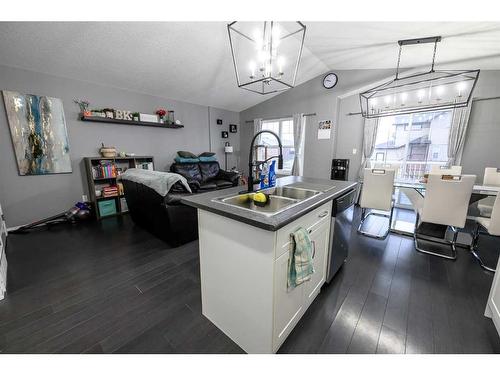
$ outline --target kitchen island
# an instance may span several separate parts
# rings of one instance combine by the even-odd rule
[[[291,176],[278,179],[276,188],[268,190],[272,204],[266,209],[243,203],[240,193],[243,187],[238,187],[186,197],[182,202],[198,209],[202,311],[205,316],[248,353],[272,353],[276,352],[318,294],[325,280],[327,263],[332,205],[332,200],[355,187],[356,182],[336,181]],[[290,290],[287,286],[288,264],[291,243],[290,234],[301,227],[307,229],[313,245],[313,263],[315,271],[310,280]]]

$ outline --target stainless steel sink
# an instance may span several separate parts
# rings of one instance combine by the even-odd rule
[[[321,192],[313,190],[283,186],[284,187],[279,187],[261,190],[261,192],[269,195],[269,203],[262,207],[255,204],[252,198],[253,193],[236,195],[213,199],[213,201],[242,209],[247,210],[268,216],[272,216],[281,212],[315,196]]]
[[[310,198],[320,193],[319,191],[307,189],[300,188],[296,188],[285,186],[277,187],[269,189],[263,190],[263,192],[272,195],[284,197],[294,199],[302,200]]]

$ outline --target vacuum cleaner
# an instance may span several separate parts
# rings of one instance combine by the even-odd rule
[[[58,214],[35,222],[22,226],[15,230],[9,231],[9,234],[21,234],[26,233],[33,229],[43,227],[43,226],[47,227],[58,224],[63,223],[69,223],[74,224],[80,221],[87,220],[91,215],[91,206],[86,202],[78,202],[72,207],[66,211]]]

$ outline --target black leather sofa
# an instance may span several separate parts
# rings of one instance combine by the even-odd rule
[[[238,185],[239,177],[238,173],[223,171],[220,167],[218,162],[212,162],[188,163],[175,163],[171,165],[170,170],[171,172],[180,174],[186,178],[193,192],[200,192],[226,188],[236,186]]]
[[[197,239],[198,235],[197,214],[196,209],[185,205],[180,202],[183,196],[191,195],[180,182],[176,183],[164,198],[148,186],[127,180],[122,180],[125,196],[130,214],[135,224],[141,227],[167,242],[170,246],[179,246]],[[200,193],[215,189],[220,189],[237,186],[239,177],[237,173],[221,171],[217,162],[188,164],[175,164],[171,165],[171,171],[183,175],[188,181],[193,193]]]

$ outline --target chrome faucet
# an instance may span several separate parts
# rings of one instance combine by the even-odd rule
[[[278,169],[283,169],[283,163],[282,144],[280,139],[278,135],[271,131],[267,130],[263,130],[256,133],[253,138],[251,142],[249,156],[249,163],[248,188],[248,192],[253,192],[254,179],[253,178],[253,168],[265,163],[277,156],[273,156],[263,161],[259,161],[253,162],[253,153],[254,143],[258,136],[264,133],[269,133],[273,135],[277,139],[279,146],[278,165]]]

